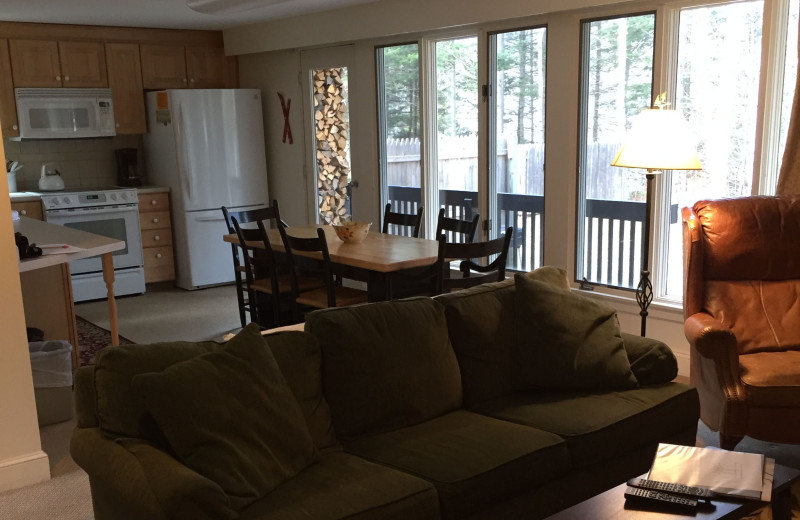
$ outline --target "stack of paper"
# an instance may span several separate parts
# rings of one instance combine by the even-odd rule
[[[648,478],[652,480],[686,485],[707,487],[720,494],[766,501],[771,499],[772,484],[774,472],[774,459],[767,458],[761,454],[735,452],[712,448],[702,448],[660,443]]]

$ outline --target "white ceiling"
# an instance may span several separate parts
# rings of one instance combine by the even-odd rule
[[[310,13],[335,9],[352,5],[372,2],[378,0],[288,0],[261,8],[227,14],[213,15],[196,12],[186,7],[185,0],[0,0],[0,20],[6,21],[115,26],[186,29],[221,29]]]

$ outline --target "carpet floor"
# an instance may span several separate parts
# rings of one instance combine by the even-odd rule
[[[81,367],[94,364],[96,355],[101,349],[111,345],[111,332],[79,316],[76,316],[76,324],[78,340],[78,355]],[[119,335],[119,345],[131,344],[133,342],[123,336]]]

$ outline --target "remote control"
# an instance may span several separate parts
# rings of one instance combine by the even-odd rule
[[[627,481],[627,485],[629,486],[662,492],[680,495],[697,499],[708,500],[717,496],[717,494],[708,488],[697,486],[688,486],[679,484],[656,481],[640,478],[634,478]]]
[[[625,493],[626,502],[636,506],[646,506],[648,509],[681,512],[692,514],[697,510],[698,505],[698,501],[690,498],[685,497],[648,489],[638,488],[627,486]]]

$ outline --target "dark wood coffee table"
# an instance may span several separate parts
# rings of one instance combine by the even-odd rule
[[[698,509],[696,515],[687,515],[630,509],[626,508],[624,494],[627,484],[622,484],[549,517],[546,520],[579,520],[583,519],[602,520],[683,520],[690,518],[701,520],[733,520],[740,519],[762,507],[765,503],[758,501],[727,498],[712,500],[710,506]],[[776,464],[773,485],[772,506],[774,520],[791,520],[790,502],[790,486],[800,478],[800,470]]]

